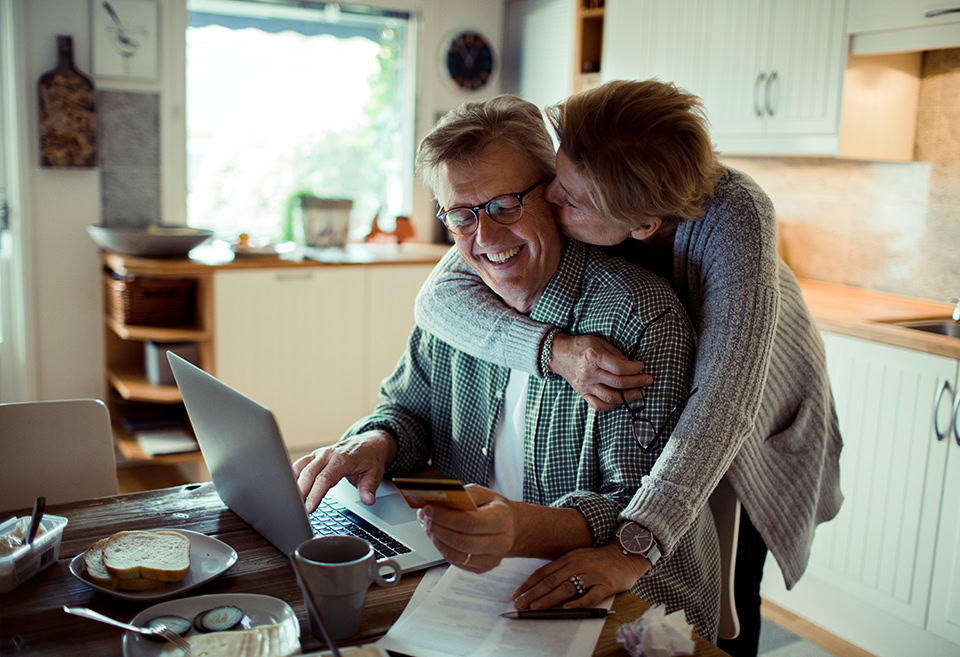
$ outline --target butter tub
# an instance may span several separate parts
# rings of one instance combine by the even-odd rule
[[[44,515],[40,524],[44,531],[36,537],[31,545],[21,545],[0,556],[0,593],[5,593],[12,590],[58,560],[63,531],[68,522],[66,517],[51,515]],[[0,538],[13,534],[22,538],[26,534],[30,521],[30,516],[18,518],[13,517],[0,525]]]

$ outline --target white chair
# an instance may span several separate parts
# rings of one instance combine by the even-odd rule
[[[740,624],[736,609],[734,593],[734,583],[741,504],[734,490],[725,478],[722,479],[708,500],[713,513],[719,541],[721,565],[721,599],[718,638],[730,640],[737,638],[740,632]]]
[[[0,491],[0,509],[9,510],[30,507],[37,496],[44,495],[48,504],[62,503],[87,498],[118,494],[116,460],[108,410],[102,401],[94,399],[64,400],[0,404]]]

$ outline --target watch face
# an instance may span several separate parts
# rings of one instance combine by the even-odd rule
[[[623,525],[618,535],[622,548],[632,554],[644,554],[649,550],[653,543],[652,531],[634,522],[628,522]]]
[[[485,38],[477,32],[465,31],[453,38],[445,54],[445,69],[450,78],[459,87],[465,90],[472,90],[479,89],[486,85],[492,75],[494,64],[494,58],[492,48]]]

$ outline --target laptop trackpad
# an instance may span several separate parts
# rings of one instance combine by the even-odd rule
[[[385,522],[391,525],[403,524],[412,521],[416,519],[415,511],[411,508],[400,494],[396,493],[384,495],[378,495],[374,504],[370,506],[359,504],[365,510],[375,515]]]

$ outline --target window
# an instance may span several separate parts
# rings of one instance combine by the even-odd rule
[[[411,214],[413,181],[413,28],[408,14],[326,3],[288,3],[247,0],[190,0],[186,40],[187,112],[187,224],[214,229],[221,238],[232,239],[244,231],[255,240],[274,242],[293,238],[291,202],[297,193],[352,200],[351,233],[363,235],[378,212],[388,226],[394,216]]]

